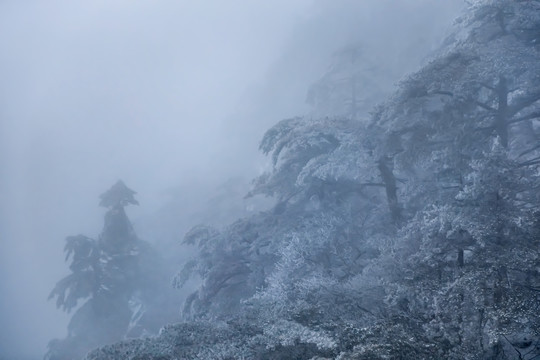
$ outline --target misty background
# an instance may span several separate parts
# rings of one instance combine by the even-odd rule
[[[436,48],[463,6],[461,1],[302,0],[254,1],[118,1],[112,2],[0,1],[0,359],[41,359],[49,339],[65,336],[69,314],[61,313],[47,297],[56,282],[69,272],[62,252],[65,236],[80,234],[96,237],[102,227],[104,209],[98,207],[98,196],[119,179],[136,191],[140,206],[127,209],[140,238],[167,250],[175,242],[181,263],[181,230],[204,218],[205,203],[224,191],[249,210],[241,195],[248,190],[249,180],[263,171],[267,163],[256,147],[263,133],[279,119],[312,112],[305,100],[309,87],[327,71],[337,50],[352,43],[361,43],[388,67],[394,82],[420,66]],[[159,221],[165,209],[173,209],[167,222]],[[233,191],[225,185],[233,179]]]

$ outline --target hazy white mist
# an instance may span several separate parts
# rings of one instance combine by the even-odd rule
[[[212,189],[232,176],[253,177],[266,165],[256,146],[266,128],[283,118],[309,112],[305,99],[307,88],[325,72],[334,51],[351,42],[364,42],[384,56],[396,57],[395,67],[403,66],[403,74],[415,69],[436,46],[462,6],[461,1],[400,0],[332,1],[295,0],[167,1],[5,1],[0,4],[0,359],[40,359],[50,339],[65,336],[68,317],[45,299],[56,282],[68,272],[62,251],[65,237],[81,233],[96,237],[101,228],[104,210],[98,207],[98,196],[120,178],[138,193],[140,207],[127,210],[135,225],[170,201],[175,189]],[[185,203],[187,210],[197,205]]]

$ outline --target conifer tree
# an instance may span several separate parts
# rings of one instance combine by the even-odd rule
[[[48,299],[55,298],[57,307],[67,312],[77,308],[72,317],[68,326],[68,336],[61,340],[52,340],[49,344],[49,350],[45,357],[48,360],[70,360],[80,358],[91,349],[104,344],[120,340],[127,336],[140,335],[144,312],[148,307],[147,294],[152,291],[151,287],[159,287],[158,275],[159,269],[157,255],[153,252],[148,244],[138,239],[125,211],[125,205],[139,205],[134,197],[135,192],[127,187],[121,180],[100,196],[100,205],[108,209],[105,216],[103,229],[97,240],[83,235],[71,236],[67,237],[65,246],[66,260],[71,260],[70,268],[71,274],[60,280],[50,294]],[[83,305],[76,308],[81,300]]]

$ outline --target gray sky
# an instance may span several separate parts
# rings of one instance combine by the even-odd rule
[[[97,207],[99,195],[120,178],[139,193],[140,207],[128,210],[133,220],[156,211],[168,198],[168,189],[195,184],[216,185],[239,172],[252,177],[262,165],[256,147],[262,133],[281,118],[306,111],[305,93],[310,83],[322,75],[333,51],[351,41],[373,41],[383,47],[406,49],[409,43],[428,53],[456,13],[461,1],[435,2],[430,0],[400,1],[245,0],[157,1],[142,0],[42,1],[0,1],[0,295],[0,357],[17,355],[39,358],[51,338],[64,336],[68,317],[45,300],[57,280],[68,273],[62,252],[65,236],[81,233],[95,237],[101,229],[103,210]],[[424,54],[417,53],[414,62],[419,62]]]

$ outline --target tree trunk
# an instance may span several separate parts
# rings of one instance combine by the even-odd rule
[[[380,172],[381,177],[385,186],[388,205],[393,220],[397,223],[401,220],[401,213],[400,208],[398,203],[397,192],[396,180],[394,175],[392,171],[388,166],[389,158],[385,156],[380,159],[378,163],[378,167]]]
[[[505,285],[507,278],[507,270],[505,266],[501,266],[496,272],[494,287],[494,293],[493,297],[495,306],[500,306],[504,299],[506,290]]]
[[[495,120],[495,128],[503,146],[503,147],[508,148],[508,88],[507,81],[505,77],[501,75],[496,89],[498,100],[498,106],[496,115]]]

